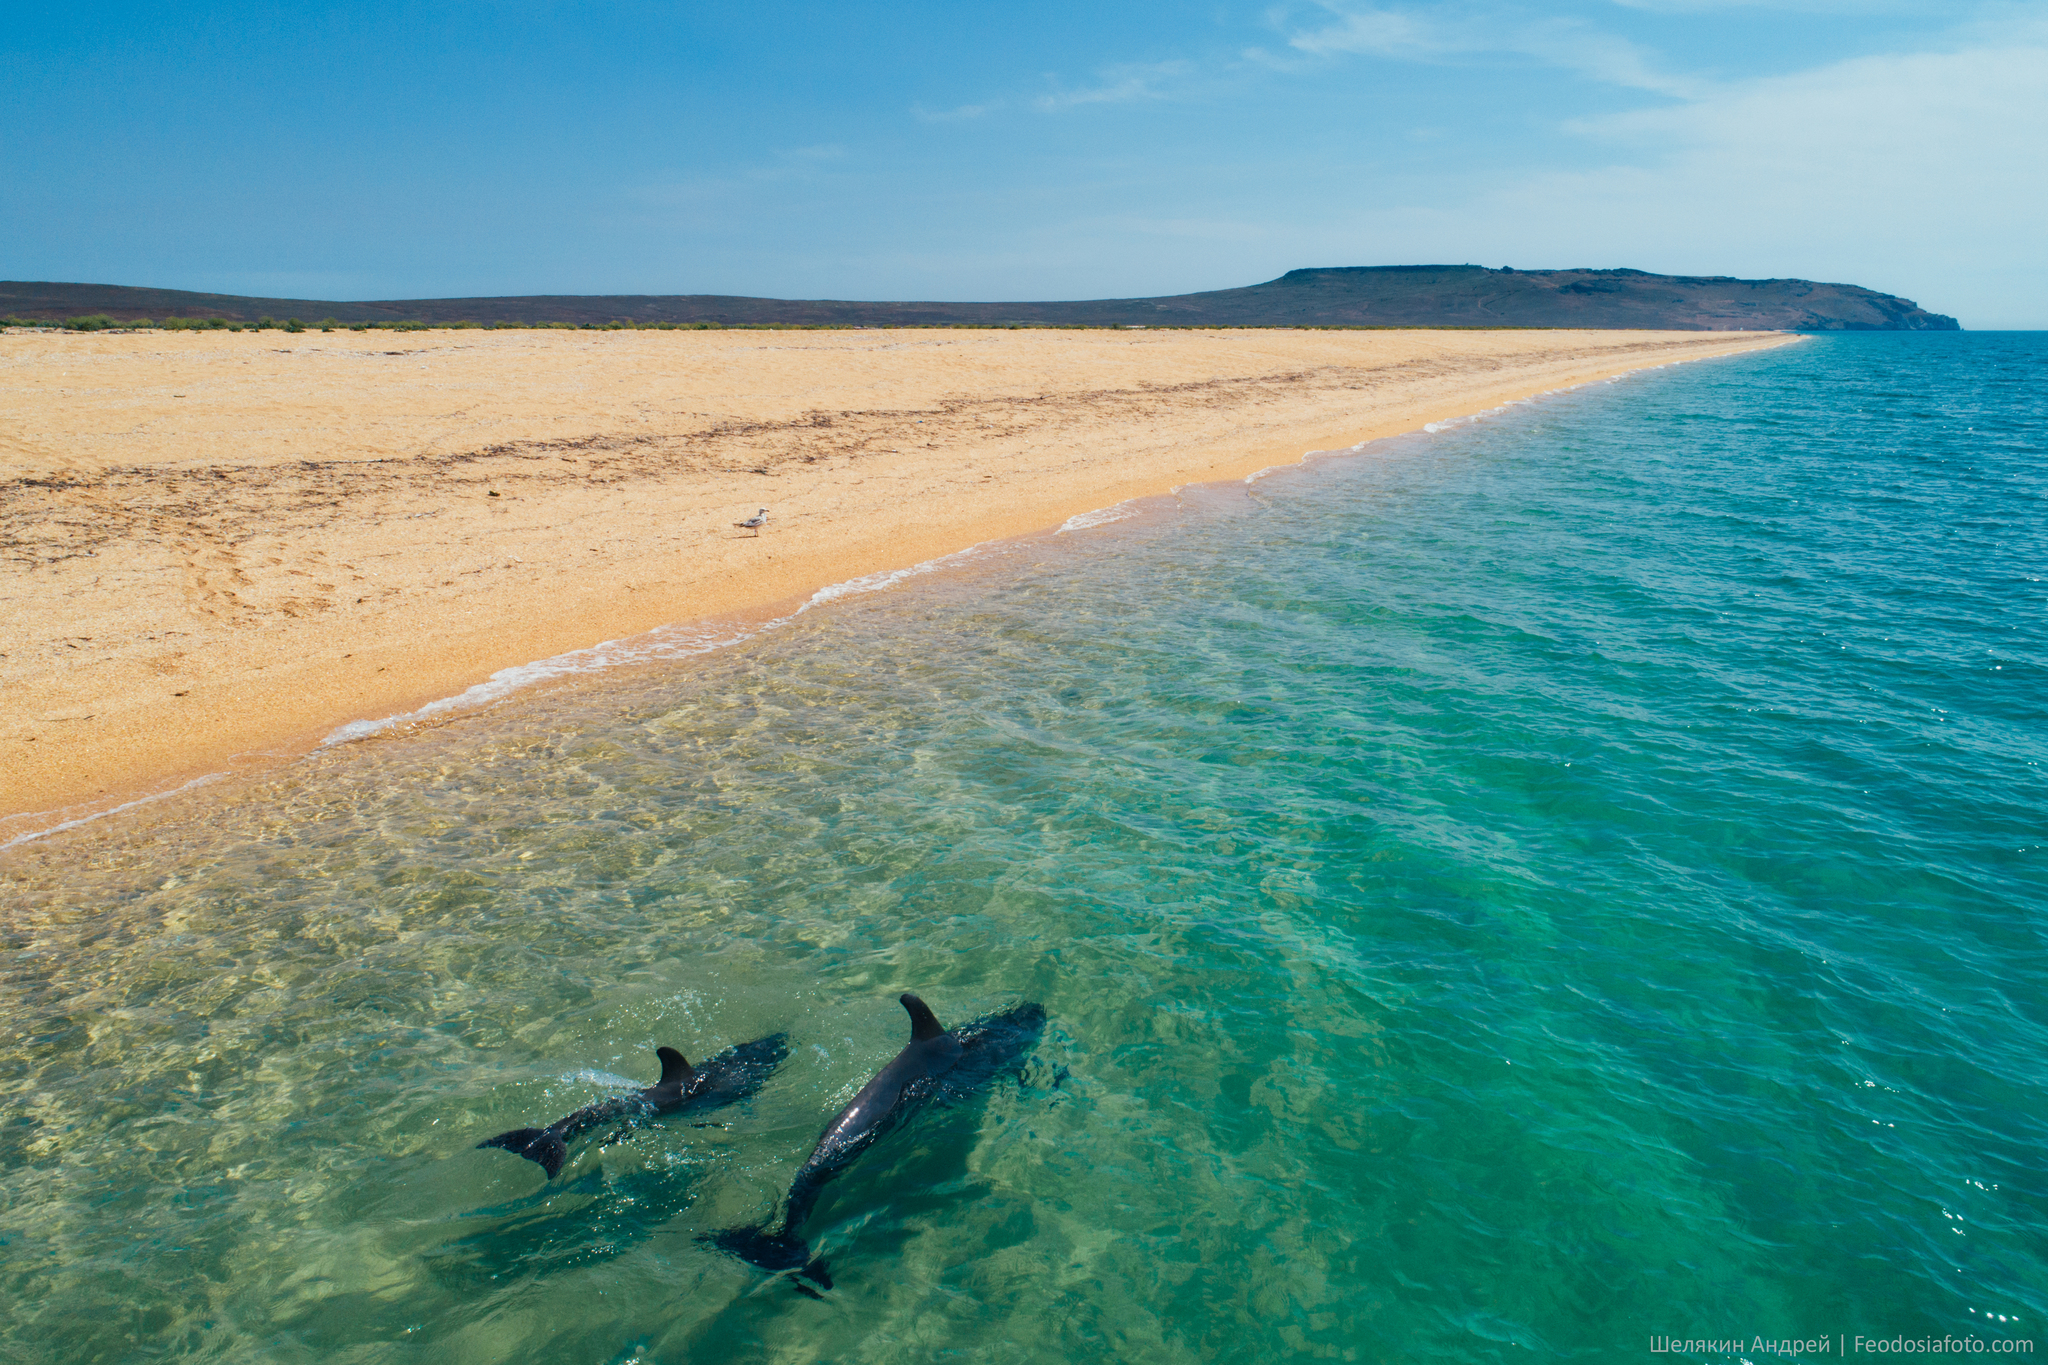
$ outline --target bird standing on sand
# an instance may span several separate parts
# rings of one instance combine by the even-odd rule
[[[734,526],[741,529],[748,529],[758,536],[760,528],[764,525],[767,519],[768,509],[764,507],[759,509],[756,515],[748,519],[736,522]]]

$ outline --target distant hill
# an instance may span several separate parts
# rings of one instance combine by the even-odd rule
[[[1746,280],[1717,276],[1664,276],[1628,269],[1514,270],[1462,265],[1303,268],[1249,287],[1163,297],[1063,302],[977,303],[790,300],[710,295],[560,295],[349,302],[245,297],[93,284],[0,282],[0,316],[54,320],[97,313],[121,320],[218,317],[241,323],[269,318],[350,323],[684,323],[867,326],[990,325],[1272,327],[1436,326],[1720,330],[1958,330],[1955,319],[1925,311],[1910,301],[1857,286],[1792,279]]]

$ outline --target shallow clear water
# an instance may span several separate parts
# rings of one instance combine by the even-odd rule
[[[2048,1228],[2048,829],[2046,337],[1847,336],[1595,386],[1485,421],[1152,506],[1133,521],[991,548],[958,569],[834,603],[733,651],[516,700],[437,730],[330,750],[230,799],[204,793],[7,854],[0,1050],[0,1355],[19,1361],[1230,1360],[1637,1359],[1655,1336],[2045,1335]],[[699,1234],[765,1216],[826,1119],[905,1040],[905,988],[953,1022],[1023,998],[1044,1001],[1051,1024],[1023,1075],[891,1137],[831,1189],[808,1228],[836,1283],[821,1302],[701,1244]],[[476,1140],[653,1077],[658,1042],[699,1055],[782,1028],[794,1055],[759,1097],[704,1129],[674,1122],[602,1151],[586,1142],[559,1179]]]

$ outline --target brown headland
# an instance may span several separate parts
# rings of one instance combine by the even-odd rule
[[[0,318],[118,320],[182,318],[252,323],[264,318],[384,325],[406,322],[480,324],[799,326],[938,326],[1459,327],[1623,328],[1677,330],[1955,330],[1957,322],[1908,300],[1857,285],[1806,280],[1662,275],[1631,269],[1519,270],[1466,264],[1308,268],[1248,286],[1169,296],[1038,302],[871,301],[704,295],[546,295],[359,301],[260,298],[104,284],[0,281]]]

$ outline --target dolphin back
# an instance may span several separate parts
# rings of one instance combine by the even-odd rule
[[[835,1119],[795,1176],[783,1203],[780,1231],[769,1231],[771,1223],[731,1228],[699,1238],[765,1271],[822,1270],[822,1262],[812,1262],[808,1245],[800,1234],[826,1185],[855,1162],[873,1144],[928,1102],[952,1103],[964,1100],[999,1076],[1019,1071],[1044,1031],[1047,1017],[1043,1004],[1027,1001],[949,1030],[938,1030],[930,1009],[913,994],[900,997],[912,1019],[913,1040]]]
[[[788,1034],[778,1033],[733,1046],[694,1068],[694,1085],[690,1095],[690,1107],[705,1109],[718,1107],[752,1097],[788,1056]]]
[[[478,1148],[498,1148],[513,1152],[541,1165],[550,1179],[558,1174],[566,1160],[567,1146],[561,1134],[554,1129],[522,1128],[506,1132],[478,1143]]]
[[[952,1032],[962,1048],[959,1060],[939,1082],[938,1097],[942,1102],[954,1102],[964,1098],[1004,1073],[1020,1070],[1043,1033],[1047,1016],[1041,1003],[1026,1001],[1006,1010],[981,1017],[960,1026]]]
[[[498,1148],[516,1153],[541,1165],[551,1180],[566,1164],[568,1144],[590,1129],[617,1121],[630,1126],[664,1112],[713,1110],[748,1098],[757,1092],[788,1054],[787,1034],[778,1033],[733,1046],[693,1067],[675,1050],[664,1046],[656,1050],[663,1074],[657,1083],[634,1094],[613,1096],[591,1103],[548,1128],[525,1128],[508,1131],[476,1144],[480,1148]]]

